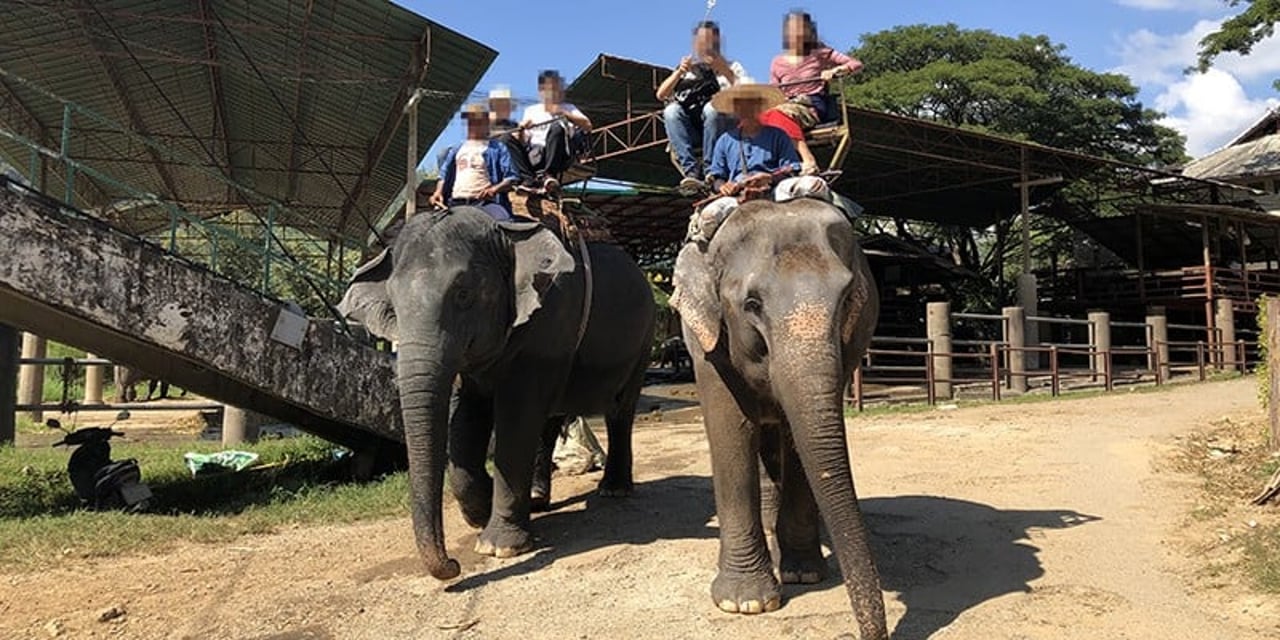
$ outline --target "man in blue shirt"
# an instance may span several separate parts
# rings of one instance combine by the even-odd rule
[[[743,201],[756,198],[769,197],[784,201],[799,197],[814,197],[831,201],[830,191],[824,181],[814,176],[787,177],[801,173],[802,162],[791,138],[780,129],[762,124],[758,117],[767,110],[786,101],[783,93],[774,86],[742,83],[718,92],[711,103],[716,110],[734,113],[740,126],[721,135],[715,145],[708,174],[714,192],[721,196],[695,212],[690,220],[688,239],[699,242],[708,242],[721,222]]]
[[[799,173],[802,165],[793,141],[780,129],[762,124],[758,117],[767,110],[785,101],[783,94],[773,86],[756,84],[740,84],[722,91],[712,99],[714,109],[733,113],[738,120],[738,127],[722,134],[715,143],[708,172],[714,191],[724,196],[734,196],[743,188],[747,178],[762,180],[764,175],[779,177]]]
[[[457,147],[449,149],[440,165],[440,177],[429,203],[436,207],[469,205],[478,207],[500,222],[512,219],[511,208],[507,193],[520,181],[506,143],[490,137],[490,114],[484,105],[474,104],[467,107],[461,115],[467,124],[467,140]]]

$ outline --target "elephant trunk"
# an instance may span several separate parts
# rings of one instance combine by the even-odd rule
[[[457,561],[448,557],[444,544],[442,506],[449,407],[453,381],[457,369],[438,336],[424,340],[410,340],[401,343],[398,358],[398,380],[409,466],[412,521],[416,543],[421,557],[431,575],[443,581],[460,575],[460,567]]]
[[[818,339],[794,340],[783,352],[775,353],[771,374],[778,397],[790,424],[793,440],[810,486],[830,535],[863,640],[887,640],[888,634],[880,583],[870,547],[868,531],[858,504],[849,460],[843,411],[843,387],[844,371],[837,339]]]

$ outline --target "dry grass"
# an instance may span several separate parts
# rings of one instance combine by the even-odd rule
[[[1202,486],[1191,513],[1190,530],[1200,532],[1197,552],[1207,561],[1201,577],[1230,582],[1232,576],[1244,576],[1255,589],[1271,593],[1280,593],[1280,504],[1256,507],[1248,504],[1280,465],[1280,459],[1267,450],[1265,420],[1260,417],[1246,421],[1236,421],[1226,418],[1213,422],[1204,429],[1186,436],[1174,456],[1173,468],[1199,476]]]

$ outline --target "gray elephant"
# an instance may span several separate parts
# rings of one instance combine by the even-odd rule
[[[445,551],[442,526],[442,495],[447,454],[450,487],[468,524],[483,528],[475,548],[480,554],[508,557],[531,549],[530,514],[533,467],[541,438],[571,415],[605,415],[608,435],[608,456],[599,489],[603,495],[628,495],[632,488],[631,430],[651,344],[655,310],[649,285],[634,261],[617,245],[588,243],[592,289],[586,290],[586,264],[577,264],[559,237],[538,223],[498,223],[479,209],[464,206],[415,216],[404,225],[389,250],[359,269],[339,309],[381,337],[399,341],[398,380],[409,464],[413,527],[419,551],[430,574],[442,580],[458,576],[461,567]],[[484,467],[492,434],[496,475],[492,479]]]
[[[144,401],[150,401],[159,389],[159,399],[167,399],[169,395],[169,383],[135,368],[116,365],[114,375],[117,388],[116,403],[134,402],[138,400],[136,385],[145,382],[149,386]],[[181,390],[181,396],[187,396],[186,390]]]
[[[878,313],[878,296],[850,221],[839,209],[819,200],[801,199],[783,203],[754,201],[744,204],[725,220],[706,246],[691,243],[683,248],[676,263],[672,304],[681,315],[686,342],[690,349],[710,447],[721,544],[718,575],[710,588],[714,602],[728,612],[758,613],[775,609],[782,603],[761,520],[760,462],[780,495],[776,528],[781,579],[785,583],[820,582],[826,571],[819,540],[820,521],[826,523],[864,640],[888,638],[879,580],[854,487],[846,440],[842,389],[870,343]]]

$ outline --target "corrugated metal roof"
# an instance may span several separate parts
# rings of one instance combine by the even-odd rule
[[[1243,178],[1262,177],[1280,174],[1280,134],[1272,134],[1249,141],[1226,147],[1194,161],[1184,167],[1183,174],[1191,177],[1238,181]]]
[[[63,106],[45,91],[106,117],[100,122],[85,114],[75,114],[71,156],[125,184],[210,214],[268,199],[287,205],[278,222],[360,244],[368,233],[369,222],[403,187],[407,143],[402,106],[415,88],[427,89],[431,95],[419,103],[418,148],[425,153],[495,58],[496,51],[389,2],[325,0],[11,0],[0,29],[0,111],[0,124],[57,151]],[[79,177],[75,204],[88,209],[102,208],[129,194],[113,186]],[[136,231],[168,220],[158,209],[137,208],[121,216],[120,223]],[[3,139],[0,156],[24,171],[30,164],[28,149]],[[150,149],[138,136],[112,131],[112,123],[159,142],[165,150]],[[237,193],[212,173],[229,177],[260,195]],[[51,175],[45,190],[61,195],[61,177]]]
[[[1020,179],[1025,166],[1028,178],[1062,177],[1065,182],[1107,174],[1114,180],[1131,180],[1136,184],[1159,177],[1190,184],[1174,175],[1101,158],[930,121],[849,106],[850,148],[835,188],[867,207],[868,213],[982,228],[1020,209],[1020,192],[1012,185]],[[672,68],[603,54],[597,57],[567,89],[567,97],[577,105],[593,104],[592,118],[597,128],[661,108],[653,90]],[[680,177],[661,144],[612,156],[598,162],[596,177],[638,184],[674,188]],[[1033,188],[1033,201],[1039,201],[1061,188],[1060,184]],[[815,148],[820,164],[828,161],[832,148]],[[596,106],[612,100],[613,107]]]

